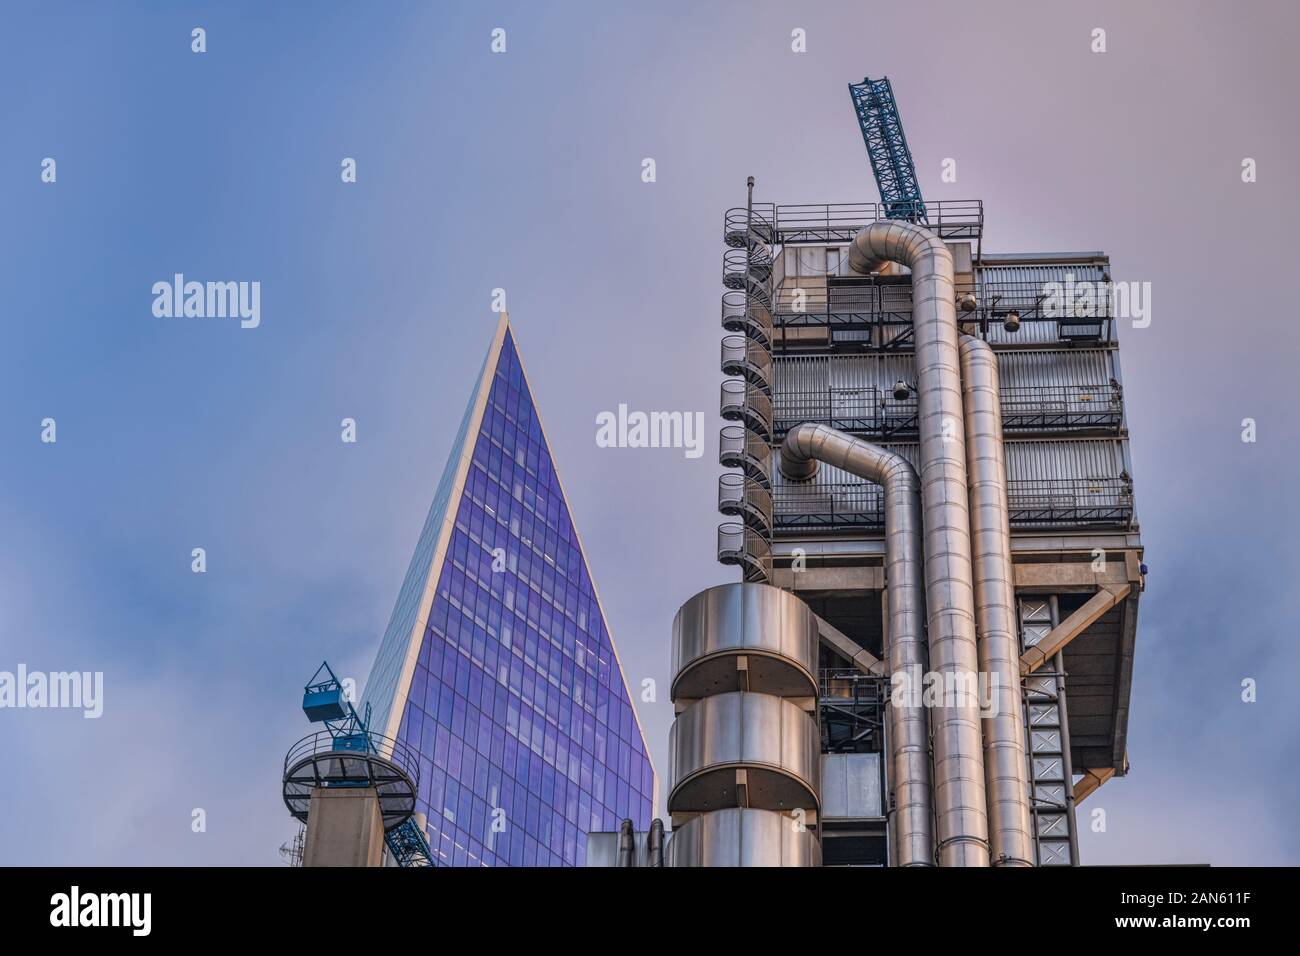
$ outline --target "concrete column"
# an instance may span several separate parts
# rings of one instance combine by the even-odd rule
[[[303,862],[303,867],[381,867],[384,847],[384,829],[376,790],[371,787],[314,788],[310,799]]]

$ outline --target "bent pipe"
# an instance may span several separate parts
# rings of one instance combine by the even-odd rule
[[[886,654],[895,687],[900,679],[919,682],[926,669],[924,614],[921,499],[917,473],[903,457],[824,425],[803,424],[789,431],[781,450],[781,471],[788,480],[807,480],[815,474],[819,460],[882,486],[885,500],[886,568],[889,622]],[[906,694],[902,703],[889,706],[890,779],[894,792],[895,862],[901,866],[931,866],[934,862],[928,719],[919,694]]]
[[[977,693],[979,660],[976,636],[965,441],[952,256],[944,242],[926,228],[908,222],[895,220],[872,223],[856,235],[849,249],[849,266],[853,272],[866,273],[883,261],[898,262],[911,270],[920,442],[919,466],[924,527],[925,581],[930,666],[947,690],[942,706],[933,708],[935,800],[939,863],[943,866],[987,866],[989,862],[988,827],[979,702]]]
[[[1020,672],[1018,640],[997,359],[991,347],[983,340],[963,334],[959,347],[962,373],[970,506],[970,523],[974,568],[980,668],[989,683],[990,697],[983,723],[984,761],[992,856],[994,866],[1032,866],[1034,857]]]

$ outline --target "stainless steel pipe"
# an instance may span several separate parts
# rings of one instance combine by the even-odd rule
[[[970,521],[979,643],[979,664],[990,690],[983,725],[984,763],[993,865],[1033,866],[1034,856],[1023,710],[1020,681],[1018,640],[997,359],[987,342],[971,336],[962,336],[959,345],[962,374],[970,507]]]
[[[941,679],[945,693],[942,705],[933,709],[935,799],[939,863],[945,866],[986,866],[990,862],[978,686],[979,657],[976,636],[965,440],[952,256],[944,242],[924,227],[901,221],[879,221],[858,232],[849,249],[849,268],[864,274],[886,261],[900,263],[911,269],[914,331],[919,410],[920,464],[930,668]]]
[[[789,480],[811,479],[820,460],[882,486],[885,498],[886,564],[889,622],[886,655],[892,675],[919,683],[926,670],[924,614],[921,501],[917,473],[903,457],[824,425],[802,424],[788,433],[781,451],[781,471]],[[890,778],[894,793],[894,858],[900,866],[931,866],[934,862],[928,720],[917,693],[889,706]]]

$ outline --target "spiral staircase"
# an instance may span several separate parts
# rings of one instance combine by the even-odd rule
[[[773,503],[770,465],[774,414],[772,395],[773,280],[772,223],[760,212],[748,208],[728,211],[724,224],[723,284],[728,290],[722,297],[721,321],[728,334],[722,338],[720,369],[728,377],[721,385],[720,414],[729,424],[721,430],[719,460],[721,466],[738,470],[719,477],[718,511],[731,519],[718,527],[718,561],[741,567],[744,582],[765,583],[770,579]]]

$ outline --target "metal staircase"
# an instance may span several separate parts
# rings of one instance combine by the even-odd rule
[[[741,469],[720,477],[718,504],[721,514],[740,519],[718,526],[718,558],[721,563],[739,565],[745,582],[760,583],[770,580],[773,507],[770,463],[773,434],[772,382],[773,378],[772,339],[773,272],[772,223],[753,208],[753,177],[748,180],[749,200],[742,219],[735,210],[727,214],[724,225],[723,285],[730,290],[722,296],[722,326],[731,333],[722,339],[720,370],[730,378],[721,384],[720,415],[733,424],[722,428],[718,460],[724,467]]]
[[[1022,685],[1025,703],[1033,828],[1037,866],[1068,866],[1075,864],[1069,752],[1063,683],[1058,654],[1055,665],[1049,665],[1025,677]],[[1055,618],[1052,598],[1023,597],[1018,600],[1023,650],[1039,643],[1054,628]]]

